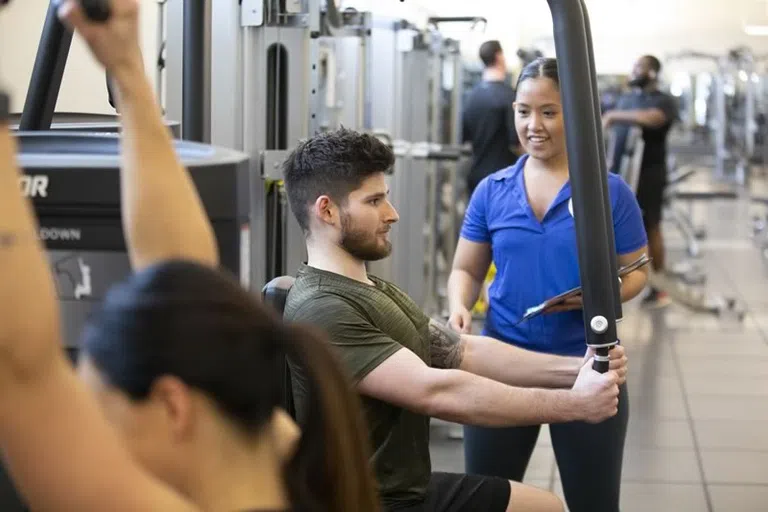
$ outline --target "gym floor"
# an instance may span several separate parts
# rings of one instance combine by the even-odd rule
[[[707,290],[741,300],[748,311],[742,323],[732,316],[718,317],[690,311],[675,304],[659,311],[641,310],[638,299],[625,306],[625,319],[620,325],[620,336],[629,353],[630,422],[623,469],[622,512],[765,512],[768,500],[768,266],[750,237],[753,208],[747,199],[694,204],[694,223],[706,226],[707,234],[701,256],[694,261],[707,273]],[[563,494],[547,428],[543,429],[524,481]],[[462,443],[448,435],[454,428],[435,427],[432,435],[433,470],[464,472]],[[669,265],[685,259],[684,244],[672,226],[665,226]]]

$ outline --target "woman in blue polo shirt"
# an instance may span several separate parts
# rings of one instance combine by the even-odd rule
[[[524,68],[518,80],[514,122],[526,154],[516,164],[487,177],[479,184],[472,197],[465,217],[448,287],[451,314],[449,323],[459,331],[470,332],[471,310],[492,260],[498,272],[488,292],[488,309],[483,334],[528,349],[561,355],[583,356],[587,350],[580,298],[523,322],[519,322],[526,309],[580,284],[577,248],[557,64],[554,59],[538,59]],[[622,458],[628,418],[626,387],[622,385],[618,415],[600,424],[574,423],[551,425],[550,431],[567,503],[571,512],[618,512]],[[501,429],[465,427],[466,472],[501,477],[521,482],[536,442],[540,426]],[[615,241],[619,266],[630,263],[647,251],[647,241],[641,211],[632,191],[618,175],[609,174],[608,183],[613,215]],[[647,269],[640,269],[624,277],[621,286],[622,301],[630,300],[643,290],[647,277]]]

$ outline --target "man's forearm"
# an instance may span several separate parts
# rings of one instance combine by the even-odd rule
[[[556,388],[570,388],[576,380],[583,358],[560,356],[529,351],[485,336],[462,335],[464,350],[461,369],[468,372],[514,386]]]
[[[427,414],[451,422],[490,427],[520,426],[571,421],[579,419],[578,414],[580,410],[575,393],[569,390],[530,389],[513,387],[459,370],[441,370],[440,381],[430,399]]]
[[[0,324],[0,358],[3,364],[13,364],[15,369],[29,370],[33,366],[38,367],[42,357],[48,357],[56,353],[60,346],[57,336],[59,332],[58,305],[50,267],[37,236],[37,224],[31,204],[21,194],[19,180],[21,175],[16,158],[16,144],[7,124],[0,121],[0,303],[3,309],[3,320]]]
[[[614,110],[609,112],[609,115],[612,122],[617,122],[632,123],[651,128],[662,126],[666,121],[666,117],[663,112],[657,109],[648,109],[646,110]]]
[[[134,268],[141,268],[162,260],[175,258],[192,260],[213,266],[218,266],[218,251],[213,231],[191,178],[177,156],[170,133],[164,122],[152,88],[142,68],[137,65],[130,69],[123,69],[114,73],[123,125],[123,170],[121,174],[123,221],[130,256]]]

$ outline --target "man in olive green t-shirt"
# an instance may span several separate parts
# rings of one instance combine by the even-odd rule
[[[323,133],[299,144],[284,163],[284,176],[290,206],[307,237],[308,262],[299,271],[286,301],[285,320],[311,324],[326,330],[361,397],[373,448],[373,464],[386,510],[431,511],[562,511],[562,502],[552,494],[523,484],[490,477],[432,473],[429,450],[429,418],[434,417],[465,424],[499,427],[574,421],[600,422],[616,414],[619,385],[626,379],[626,358],[622,347],[612,351],[611,371],[603,375],[591,370],[591,357],[571,358],[531,352],[485,337],[460,334],[428,318],[409,297],[393,285],[367,274],[365,263],[387,257],[392,250],[387,234],[399,216],[387,199],[386,175],[394,163],[392,151],[375,137],[344,129]],[[292,365],[293,391],[299,420],[302,416],[305,389],[302,369]]]

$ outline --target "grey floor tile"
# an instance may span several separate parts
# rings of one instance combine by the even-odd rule
[[[727,449],[753,451],[763,451],[768,452],[768,421],[739,421],[731,419],[729,420],[693,420],[693,426],[700,449]]]
[[[713,510],[712,512],[765,512],[768,507],[768,486],[747,486],[725,485],[709,485],[708,488],[711,499]]]
[[[534,450],[525,475],[525,479],[540,480],[547,480],[551,478],[555,467],[555,460],[553,448],[546,446],[537,446]]]
[[[711,344],[723,345],[730,347],[736,345],[740,345],[752,342],[759,345],[766,345],[765,341],[759,329],[741,330],[729,330],[719,331],[698,329],[697,326],[692,326],[691,329],[685,331],[679,330],[674,335],[674,342],[676,346],[686,345],[690,345],[706,347]]]
[[[621,490],[621,499],[620,504],[622,512],[707,512],[707,506],[703,484],[678,484],[623,482]],[[565,502],[565,498],[561,481],[557,480],[552,488],[553,492]]]
[[[462,441],[442,440],[444,439],[437,440],[433,439],[430,444],[430,450],[432,461],[432,467],[433,471],[440,471],[458,473],[463,473],[465,469],[463,447]]]
[[[644,393],[635,391],[629,396],[630,412],[631,417],[648,421],[653,420],[674,420],[687,419],[688,415],[682,393],[666,393],[657,391],[653,389],[649,389]],[[628,381],[628,390],[637,387],[637,383]]]
[[[768,452],[728,451],[714,451],[701,449],[701,455],[706,483],[761,484],[768,485]]]
[[[624,482],[621,487],[621,512],[705,512],[707,508],[705,493],[702,485],[696,484],[676,484],[642,483]]]
[[[683,381],[686,393],[690,395],[700,394],[711,395],[723,395],[730,396],[734,395],[749,396],[757,396],[768,397],[768,379],[763,377],[751,376],[746,377],[739,374],[731,374],[733,375],[720,377],[701,375],[692,376],[688,375],[683,377]]]
[[[680,360],[680,372],[684,378],[689,376],[702,377],[722,378],[734,375],[738,375],[744,377],[759,377],[768,378],[768,357],[762,357],[727,355],[728,356],[714,357],[689,356]]]
[[[658,375],[644,374],[636,372],[632,372],[628,377],[627,390],[630,397],[639,397],[650,396],[654,397],[671,395],[677,397],[682,398],[682,388],[680,380],[677,376],[671,376],[667,377]]]
[[[646,448],[676,448],[695,449],[689,420],[667,420],[635,418],[631,410],[626,443],[627,447]]]
[[[750,421],[768,421],[768,405],[764,397],[754,396],[728,396],[706,395],[691,395],[687,398],[691,411],[691,417],[695,420],[727,420]]]
[[[624,464],[622,477],[624,481],[633,482],[682,483],[701,483],[701,477],[697,461],[695,450],[673,449],[637,448],[627,446],[625,451]]]
[[[679,342],[675,343],[675,351],[680,361],[687,357],[694,356],[702,357],[703,356],[715,357],[730,356],[755,356],[763,358],[768,356],[768,345],[761,339],[752,338],[743,340],[728,342],[708,342],[705,340],[686,342]]]

